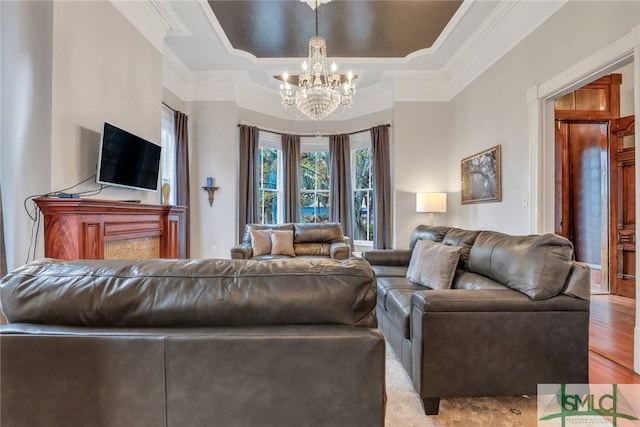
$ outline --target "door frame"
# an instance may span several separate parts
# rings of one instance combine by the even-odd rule
[[[529,115],[529,129],[530,213],[530,232],[536,234],[554,231],[555,199],[554,195],[555,177],[554,151],[555,147],[555,122],[554,99],[585,85],[589,82],[614,71],[634,61],[634,115],[640,118],[640,25],[636,25],[629,33],[573,66],[548,80],[532,87],[527,92],[527,99]],[[634,350],[634,372],[640,373],[640,298],[636,298],[636,318]],[[636,192],[636,211],[640,213],[640,192]],[[639,276],[636,280],[636,296],[640,294]],[[636,144],[636,158],[640,158],[640,144]],[[636,140],[640,140],[640,127],[636,126]],[[640,265],[640,251],[636,251],[636,264]],[[640,183],[640,174],[636,174],[636,189]]]

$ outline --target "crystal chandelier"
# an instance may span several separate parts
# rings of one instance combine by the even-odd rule
[[[336,73],[338,67],[333,63],[330,70],[327,65],[327,49],[325,39],[318,36],[318,0],[315,0],[314,8],[308,0],[300,0],[307,2],[315,11],[316,27],[315,36],[309,40],[309,55],[308,62],[304,61],[302,67],[303,72],[298,78],[298,87],[293,87],[288,81],[288,74],[285,70],[283,77],[284,82],[279,87],[283,105],[288,109],[295,104],[299,110],[312,120],[317,121],[322,120],[335,111],[339,104],[349,108],[352,104],[355,85],[352,81],[353,75],[351,71],[344,77]],[[329,0],[319,0],[324,3]]]

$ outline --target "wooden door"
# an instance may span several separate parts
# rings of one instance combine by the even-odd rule
[[[610,150],[611,166],[611,197],[610,214],[611,222],[610,226],[611,234],[610,238],[612,243],[610,253],[610,275],[611,293],[628,297],[635,298],[636,259],[635,254],[636,249],[635,198],[635,121],[633,115],[622,118],[611,120],[610,132],[611,136]]]
[[[556,128],[557,154],[563,159],[559,172],[561,177],[560,184],[562,188],[556,192],[557,222],[555,232],[573,241],[576,260],[589,264],[598,275],[602,271],[606,277],[607,255],[607,237],[608,223],[607,219],[608,201],[608,126],[606,122],[589,122],[559,121]]]

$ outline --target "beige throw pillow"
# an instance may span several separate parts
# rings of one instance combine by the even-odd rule
[[[270,238],[271,238],[271,255],[282,255],[295,256],[295,252],[293,246],[293,231],[287,230],[272,230]]]
[[[410,281],[434,289],[449,289],[452,283],[460,256],[462,247],[450,246],[428,240],[419,240],[416,244],[412,254],[406,277]]]
[[[271,238],[271,234],[272,230],[250,230],[252,251],[253,251],[253,256],[267,255],[271,254],[272,247]]]

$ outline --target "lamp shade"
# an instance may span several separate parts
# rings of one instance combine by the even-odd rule
[[[416,212],[441,213],[446,213],[446,193],[416,193]]]

